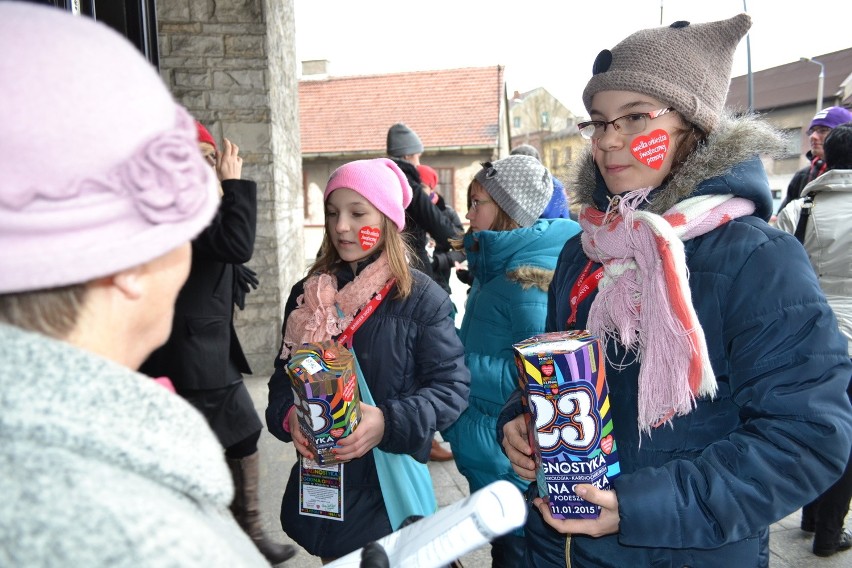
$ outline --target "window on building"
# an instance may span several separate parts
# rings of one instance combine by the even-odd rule
[[[303,203],[303,215],[306,220],[310,218],[310,208],[309,191],[309,187],[308,178],[306,173],[303,168],[302,173],[302,181]]]
[[[458,210],[455,205],[454,169],[452,168],[435,168],[438,175],[438,183],[437,190],[443,197],[446,203],[452,208]]]
[[[791,157],[797,156],[805,152],[802,146],[802,128],[794,128],[792,129],[785,129],[784,132],[786,144],[784,150],[784,156]]]
[[[521,129],[521,118],[516,116],[516,117],[513,118],[513,128],[519,129],[520,127]]]
[[[91,17],[109,26],[124,36],[140,50],[143,54],[156,68],[159,64],[156,11],[155,0],[40,0],[39,3],[52,5],[75,15]]]
[[[571,163],[572,159],[572,148],[571,146],[567,146],[564,150],[564,164],[567,165]]]
[[[559,149],[555,148],[551,150],[550,168],[549,169],[553,170],[559,167]]]
[[[541,128],[545,128],[549,126],[549,112],[545,111],[544,111],[542,112],[541,113]]]

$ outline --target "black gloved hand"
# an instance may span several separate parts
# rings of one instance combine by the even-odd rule
[[[245,306],[245,296],[253,289],[258,289],[259,281],[255,272],[246,266],[241,264],[234,265],[234,279],[233,302],[240,310],[244,310]]]
[[[449,269],[449,262],[448,253],[435,251],[433,254],[432,262],[431,263],[433,272],[438,273],[443,273]]]
[[[377,542],[371,542],[363,547],[361,557],[360,568],[389,568],[390,566],[388,557],[382,546]]]
[[[463,283],[468,285],[468,286],[472,285],[473,281],[473,276],[468,269],[457,269],[456,274],[457,278]]]

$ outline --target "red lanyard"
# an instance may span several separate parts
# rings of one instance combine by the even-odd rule
[[[596,289],[603,274],[603,267],[600,267],[590,274],[593,263],[590,259],[586,265],[578,278],[575,282],[571,290],[570,303],[571,312],[567,322],[567,326],[570,330],[576,322],[578,305],[583,301]]]
[[[396,282],[396,278],[391,278],[378,293],[374,294],[370,301],[359,311],[357,315],[346,329],[337,337],[337,342],[350,348],[352,347],[352,339],[354,334],[375,311],[388,294]]]

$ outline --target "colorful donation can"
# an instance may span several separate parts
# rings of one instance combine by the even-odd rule
[[[548,501],[552,515],[559,519],[598,518],[601,508],[582,499],[574,491],[575,484],[591,484],[602,489],[611,489],[610,482],[620,471],[610,411],[603,356],[598,339],[586,331],[565,331],[538,335],[513,345],[528,422],[528,428],[537,466],[537,482],[540,496]]]
[[[361,419],[360,398],[353,354],[345,347],[334,341],[324,341],[315,343],[307,343],[293,350],[287,369],[291,382],[300,429],[307,439],[317,463],[327,465],[338,463],[332,451],[338,440],[345,437],[354,431]]]

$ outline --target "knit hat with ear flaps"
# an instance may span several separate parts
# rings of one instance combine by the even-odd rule
[[[392,126],[388,131],[387,136],[387,155],[399,158],[405,156],[422,153],[424,148],[420,139],[416,133],[404,124],[398,123]]]
[[[592,97],[598,92],[608,90],[631,91],[651,96],[669,105],[679,112],[683,118],[709,133],[718,125],[729,87],[733,56],[739,42],[751,26],[751,18],[745,13],[726,20],[699,24],[680,21],[670,26],[641,30],[627,37],[612,49],[600,51],[594,63],[592,76],[583,93],[583,101],[588,112],[592,109]]]
[[[489,195],[505,213],[522,227],[532,226],[542,213],[551,199],[553,191],[552,178],[548,170],[535,158],[525,155],[511,155],[498,161],[484,163],[482,168],[475,176],[475,180],[480,183]]]

